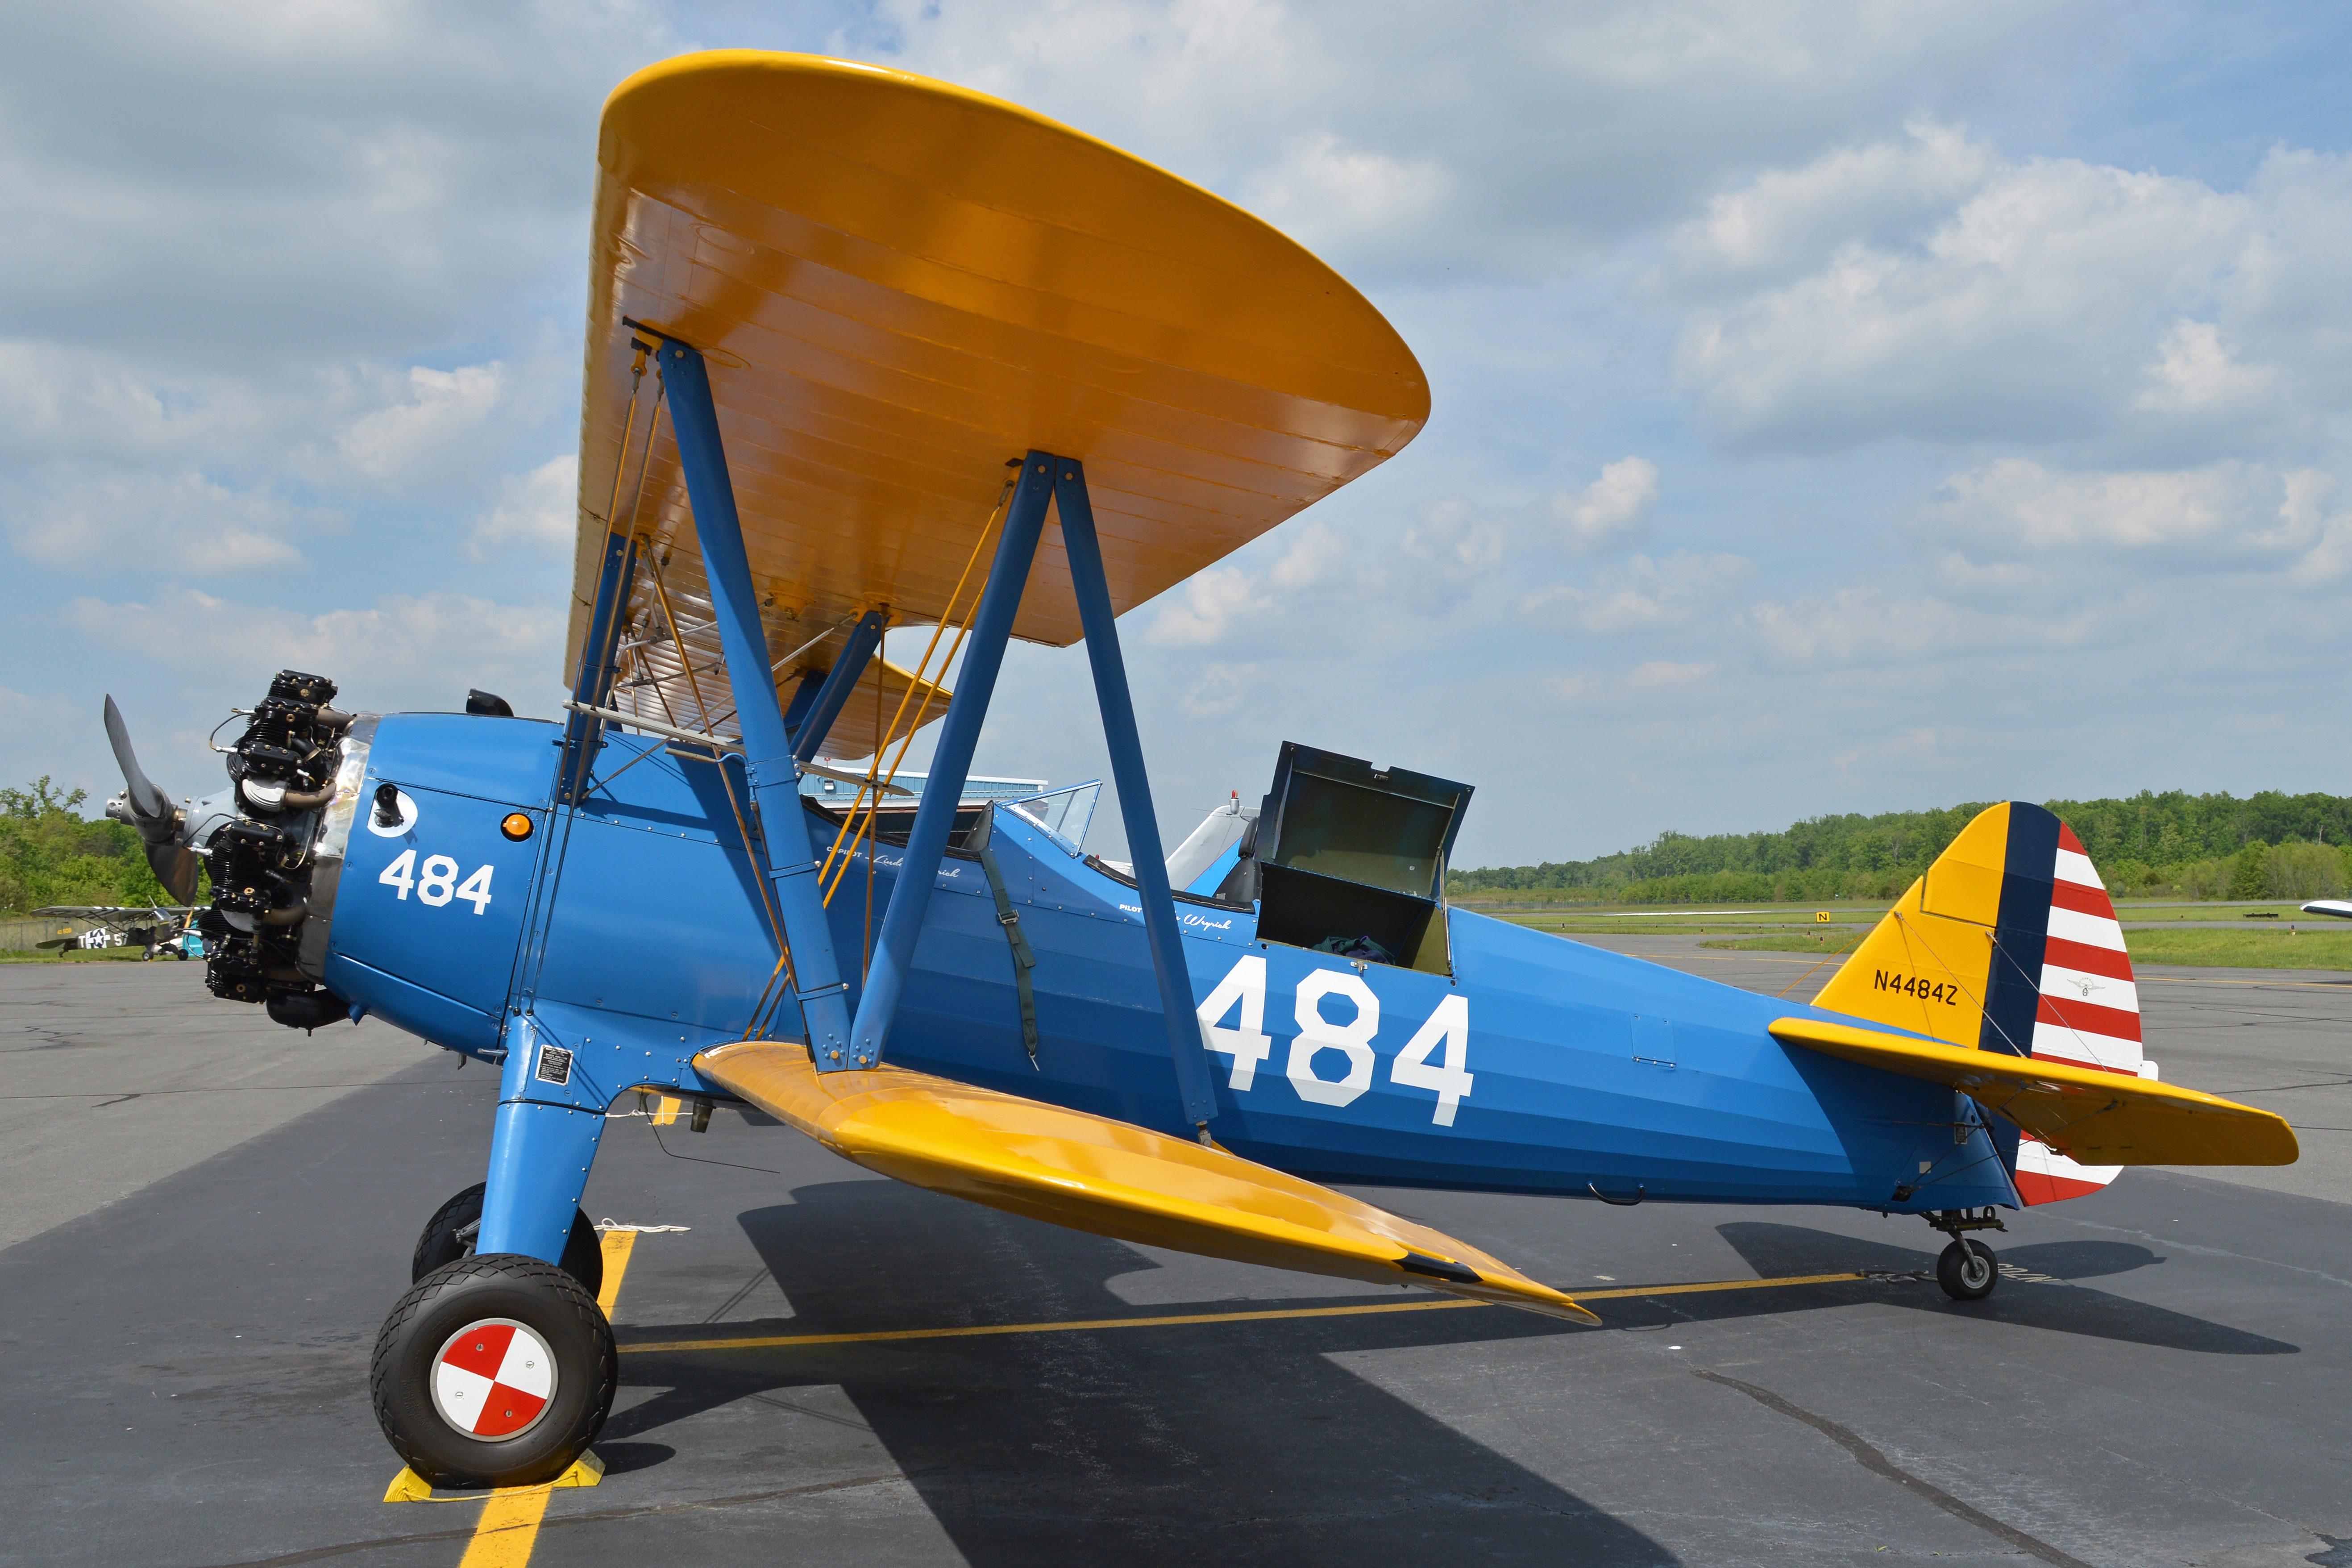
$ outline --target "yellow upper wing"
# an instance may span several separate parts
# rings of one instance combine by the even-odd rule
[[[2195,1090],[2093,1068],[1895,1035],[1820,1020],[1785,1016],[1768,1026],[1774,1038],[1894,1072],[1950,1085],[2015,1123],[2062,1153],[2085,1165],[2294,1163],[2300,1151],[2292,1128],[2278,1115]]]
[[[1210,1147],[1109,1120],[895,1068],[818,1075],[800,1044],[751,1041],[716,1048],[695,1058],[698,1071],[858,1164],[926,1188],[1093,1234],[1203,1255],[1386,1285],[1410,1284],[1587,1322],[1598,1321],[1570,1299],[1454,1238],[1325,1188]]]
[[[999,490],[1006,461],[1034,447],[1086,461],[1114,605],[1121,612],[1179,582],[1402,448],[1428,416],[1426,377],[1394,329],[1340,276],[1265,222],[1151,164],[1013,104],[904,72],[815,57],[723,50],[666,61],[630,77],[605,104],[599,150],[579,488],[582,527],[568,668],[575,673],[607,524],[646,537],[680,625],[708,619],[706,592],[667,418],[655,424],[649,372],[631,423],[633,319],[705,350],[769,639],[778,655],[826,633],[779,676],[830,668],[846,617],[882,607],[900,625],[939,618]],[[1081,636],[1058,536],[1048,531],[1014,635],[1059,646]],[[655,679],[675,721],[693,722],[686,683],[666,668]],[[688,663],[716,641],[690,633]]]

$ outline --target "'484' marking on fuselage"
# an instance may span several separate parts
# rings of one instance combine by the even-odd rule
[[[415,848],[407,848],[395,858],[378,877],[379,883],[395,888],[398,900],[406,901],[413,888],[419,901],[432,907],[446,906],[456,900],[470,900],[477,915],[484,913],[491,900],[492,865],[485,862],[461,883],[457,880],[460,865],[448,856],[436,855],[426,858],[419,868]]]
[[[1932,982],[1924,977],[1878,970],[1874,972],[1874,990],[1905,994],[1924,1002],[1941,1002],[1948,1005],[1957,1005],[1961,994],[1957,983]]]
[[[1301,1100],[1336,1107],[1349,1105],[1370,1088],[1376,1060],[1371,1043],[1380,1026],[1380,998],[1358,973],[1318,969],[1302,977],[1295,989],[1293,1011],[1298,1032],[1291,1043],[1283,1073]],[[1197,1010],[1207,1047],[1233,1058],[1229,1085],[1235,1093],[1251,1092],[1259,1065],[1271,1055],[1275,1040],[1263,1030],[1268,973],[1264,956],[1247,953],[1221,981]],[[1436,1091],[1433,1124],[1452,1127],[1460,1101],[1470,1095],[1475,1076],[1465,1069],[1469,1001],[1458,992],[1446,995],[1390,1065],[1391,1083]],[[1338,1079],[1322,1079],[1315,1071],[1316,1057],[1328,1049],[1347,1058],[1347,1072]],[[1333,1024],[1320,1011],[1326,996],[1351,1003],[1355,1015],[1344,1023]],[[1238,1006],[1238,1027],[1227,1027],[1222,1020]],[[1429,1060],[1442,1044],[1443,1066]]]

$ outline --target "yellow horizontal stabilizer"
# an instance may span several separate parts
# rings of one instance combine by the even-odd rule
[[[701,1073],[856,1163],[919,1186],[1092,1234],[1191,1253],[1386,1285],[1412,1285],[1590,1323],[1599,1321],[1571,1300],[1454,1238],[1325,1188],[1213,1148],[1103,1118],[895,1068],[819,1075],[799,1044],[752,1041],[715,1048],[694,1060]]]
[[[2298,1142],[2289,1123],[2275,1114],[2195,1090],[2121,1074],[2003,1053],[1955,1047],[1813,1019],[1785,1016],[1768,1026],[1773,1037],[1855,1062],[1955,1087],[2074,1161],[2086,1165],[2289,1164],[2299,1157]]]

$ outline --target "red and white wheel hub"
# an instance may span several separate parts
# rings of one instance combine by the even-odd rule
[[[545,1342],[529,1326],[510,1319],[492,1318],[471,1323],[445,1342],[434,1363],[431,1375],[433,1402],[441,1417],[456,1429],[478,1439],[501,1440],[518,1437],[537,1423],[553,1398],[557,1383],[554,1360]]]

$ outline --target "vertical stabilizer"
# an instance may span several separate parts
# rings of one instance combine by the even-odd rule
[[[1885,917],[1815,999],[1817,1005],[1962,1047],[2153,1079],[2157,1070],[2142,1058],[2138,997],[2122,931],[2100,878],[2071,829],[2041,806],[2015,801],[1990,807],[1973,820]],[[2120,1168],[2081,1166],[2030,1136],[2004,1131],[1999,1142],[2025,1203],[2043,1203],[2096,1191]]]

